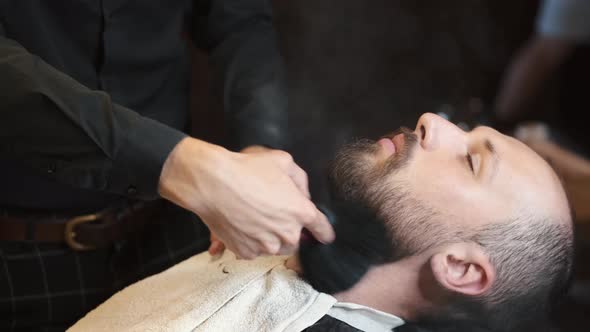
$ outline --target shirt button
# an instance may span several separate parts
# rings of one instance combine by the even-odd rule
[[[136,195],[137,193],[137,188],[136,188],[133,186],[129,186],[127,190],[127,194],[133,196],[131,195]]]
[[[46,170],[48,174],[54,174],[56,170],[56,166],[54,165],[49,165],[47,169]]]

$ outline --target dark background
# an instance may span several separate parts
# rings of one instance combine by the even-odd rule
[[[474,122],[473,114],[489,115],[504,72],[511,58],[533,32],[538,1],[454,0],[439,1],[431,0],[275,0],[275,24],[279,32],[282,52],[287,63],[290,88],[290,123],[292,142],[288,149],[310,176],[312,194],[317,201],[324,197],[324,168],[339,145],[356,137],[376,138],[403,125],[413,128],[421,113],[443,111],[452,115],[452,120]],[[587,102],[589,66],[588,50],[580,48],[555,80],[550,83],[535,105],[538,115],[560,130],[572,134],[571,140],[579,146],[590,147],[586,127],[588,121]],[[195,136],[219,143],[224,143],[223,116],[218,101],[209,97],[206,56],[195,50],[193,72],[193,111]],[[561,318],[564,331],[587,331],[590,314],[588,288],[578,282],[572,298],[564,308]],[[585,249],[578,250],[578,276],[590,276],[584,264],[589,261]]]
[[[291,87],[290,96],[294,142],[292,150],[296,158],[310,174],[313,194],[322,195],[323,168],[336,146],[355,137],[376,137],[394,130],[403,125],[414,128],[419,115],[425,112],[451,111],[462,114],[475,102],[486,106],[492,102],[501,74],[513,51],[530,33],[536,9],[536,2],[523,2],[519,5],[509,5],[487,0],[421,1],[372,0],[368,1],[307,0],[303,1],[276,1],[276,19],[288,68]]]
[[[317,196],[323,196],[323,169],[337,146],[356,137],[377,137],[403,125],[413,128],[421,113],[443,111],[453,113],[458,120],[473,109],[490,109],[502,74],[512,55],[532,32],[537,5],[537,1],[504,2],[489,0],[452,0],[444,1],[422,0],[302,0],[296,1],[274,0],[275,24],[280,36],[281,51],[287,63],[290,88],[290,123],[292,142],[288,149],[311,177],[312,192]],[[222,114],[219,110],[219,101],[208,98],[206,56],[196,51],[194,69],[194,135],[223,144]]]

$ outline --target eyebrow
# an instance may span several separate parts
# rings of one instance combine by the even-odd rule
[[[486,148],[488,149],[491,154],[496,155],[496,149],[492,142],[488,139],[486,139],[484,143]]]
[[[496,174],[498,169],[498,164],[499,158],[496,147],[495,146],[491,141],[490,139],[485,139],[484,144],[485,148],[489,151],[493,160],[492,163],[493,170],[490,173],[489,180],[492,181]]]

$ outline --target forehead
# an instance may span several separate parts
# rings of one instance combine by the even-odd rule
[[[502,134],[488,127],[479,127],[466,134],[466,140],[471,152],[480,154],[485,174],[474,176],[460,155],[456,158],[446,156],[445,150],[434,154],[425,153],[416,157],[416,163],[409,172],[414,180],[408,179],[414,183],[417,194],[432,202],[437,210],[445,211],[451,215],[484,221],[497,220],[504,220],[508,217],[522,214],[539,213],[550,216],[568,214],[568,205],[560,181],[551,168],[542,158],[524,144],[513,138]]]
[[[472,134],[487,137],[495,143],[498,166],[498,176],[490,185],[490,190],[494,190],[506,200],[510,200],[518,204],[521,209],[526,209],[549,215],[562,212],[567,208],[567,200],[561,182],[549,164],[535,152],[523,143],[511,137],[503,135],[492,129],[484,127],[475,129]]]
[[[487,150],[493,150],[489,153],[484,151],[484,162],[495,164],[497,175],[489,182],[492,187],[497,186],[512,187],[515,185],[522,186],[522,189],[528,189],[533,190],[542,187],[551,187],[557,185],[558,181],[557,177],[547,162],[525,144],[512,137],[500,133],[492,128],[486,127],[478,127],[468,134],[469,145],[482,145],[487,147]],[[487,146],[491,144],[491,148]]]

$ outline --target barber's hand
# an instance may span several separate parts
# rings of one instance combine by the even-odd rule
[[[160,179],[160,192],[161,196],[199,215],[209,228],[228,248],[242,258],[253,258],[259,255],[290,254],[297,248],[302,228],[307,228],[317,240],[327,243],[334,239],[334,232],[326,218],[309,199],[307,177],[304,171],[296,165],[288,153],[276,150],[267,150],[260,147],[246,153],[234,153],[215,145],[191,138],[185,138],[175,148],[166,161]]]
[[[217,255],[218,254],[222,254],[225,250],[225,246],[223,242],[217,238],[217,236],[211,232],[210,237],[210,245],[208,249],[209,254],[213,256]]]
[[[214,256],[218,254],[222,254],[225,250],[225,245],[212,231],[210,234],[210,245],[208,251],[210,255]],[[248,153],[267,152],[271,150],[267,148],[262,146],[254,145],[245,148],[241,150],[241,153]]]

